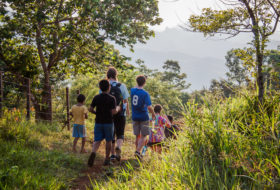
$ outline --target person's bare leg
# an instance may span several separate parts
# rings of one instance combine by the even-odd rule
[[[123,139],[117,139],[116,155],[116,158],[119,162],[121,158],[121,148],[123,143]]]
[[[116,142],[112,143],[111,150],[111,155],[115,155],[115,143]]]
[[[98,149],[101,143],[101,141],[96,141],[93,143],[92,152],[94,152],[95,153]]]
[[[112,141],[106,141],[106,160],[109,159],[110,153],[111,151]]]
[[[84,147],[85,146],[86,138],[85,136],[83,139],[82,137],[82,142],[81,153],[87,153]]]
[[[162,146],[161,145],[157,145],[157,151],[160,155],[162,151]]]
[[[140,137],[138,136],[136,136],[136,138],[135,145],[137,151],[137,149]]]
[[[137,148],[136,151],[140,153],[142,149],[146,142],[146,137],[148,136],[143,136],[145,137],[141,136],[138,142]]]
[[[92,152],[89,158],[88,162],[88,166],[91,167],[93,166],[96,155],[96,153],[101,143],[101,141],[96,141],[93,143]]]
[[[122,146],[124,141],[123,139],[117,139],[117,146],[120,150]]]
[[[76,152],[76,147],[79,137],[75,137],[75,138],[73,142],[73,152]]]

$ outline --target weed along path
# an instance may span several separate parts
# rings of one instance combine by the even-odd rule
[[[138,161],[134,157],[135,142],[134,144],[135,138],[132,132],[132,125],[127,125],[125,133],[125,139],[122,150],[122,158],[120,162],[116,161],[110,166],[103,166],[105,155],[105,141],[103,141],[97,153],[97,156],[94,163],[94,167],[88,167],[85,161],[85,167],[81,171],[79,177],[73,180],[71,189],[76,190],[81,190],[92,189],[92,186],[95,186],[96,182],[99,183],[104,183],[110,177],[115,177],[122,168],[126,167],[127,163],[135,167],[139,167]],[[88,141],[86,147],[88,153],[81,155],[86,161],[90,154],[92,144]]]

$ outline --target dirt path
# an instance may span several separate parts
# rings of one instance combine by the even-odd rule
[[[91,185],[90,177],[92,179],[96,178],[104,173],[105,170],[103,168],[103,161],[101,160],[96,160],[96,161],[93,167],[92,168],[88,168],[82,171],[81,173],[81,177],[79,177],[73,181],[73,185],[71,189],[76,190],[86,190],[87,186],[89,188]]]
[[[106,179],[108,176],[112,175],[112,171],[118,169],[121,167],[125,166],[127,162],[133,163],[135,166],[135,162],[137,165],[137,160],[135,159],[133,155],[135,147],[134,142],[135,137],[132,134],[132,130],[130,126],[126,128],[126,138],[123,145],[122,152],[122,158],[121,162],[117,162],[117,161],[111,166],[103,166],[104,161],[105,157],[105,142],[102,142],[98,151],[97,152],[97,156],[95,160],[94,165],[92,168],[87,167],[87,163],[85,163],[84,171],[83,169],[81,172],[80,177],[72,181],[72,185],[71,189],[76,190],[82,190],[91,189],[92,184],[95,184],[94,180],[99,181]],[[91,148],[91,144],[87,142],[86,148],[87,146],[87,151],[90,152]],[[90,154],[90,153],[84,155],[87,160]]]

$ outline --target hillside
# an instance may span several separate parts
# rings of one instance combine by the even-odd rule
[[[183,72],[185,72],[188,76],[187,82],[192,84],[189,90],[190,91],[202,89],[204,86],[209,87],[210,81],[213,79],[218,79],[224,77],[226,69],[225,64],[225,56],[228,51],[234,48],[244,48],[252,38],[249,34],[242,34],[234,38],[225,40],[225,37],[206,38],[201,34],[187,32],[179,28],[167,28],[166,30],[155,33],[155,37],[148,40],[146,44],[137,44],[134,49],[134,53],[130,52],[128,48],[124,48],[117,46],[121,53],[132,58],[130,63],[135,64],[135,60],[140,59],[144,60],[146,65],[150,68],[161,69],[164,62],[168,59],[173,59],[179,61]],[[271,39],[271,40],[268,44],[268,49],[276,49],[280,45],[279,34],[275,34]]]

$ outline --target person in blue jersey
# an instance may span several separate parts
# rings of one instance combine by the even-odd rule
[[[146,77],[142,75],[141,75],[136,78],[137,85],[136,87],[131,89],[131,100],[132,110],[133,130],[135,137],[136,135],[136,148],[135,155],[140,161],[142,158],[141,151],[143,147],[145,144],[147,137],[150,133],[149,122],[150,118],[149,117],[149,111],[152,115],[152,119],[154,120],[155,119],[155,115],[154,111],[152,107],[152,104],[149,93],[143,89],[146,83]],[[140,134],[140,138],[137,138],[139,136]]]

